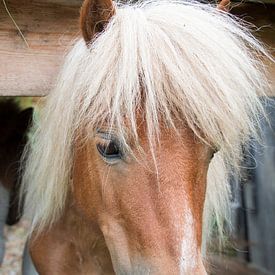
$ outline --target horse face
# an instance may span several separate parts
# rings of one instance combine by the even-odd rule
[[[200,251],[202,226],[202,216],[205,193],[207,171],[212,152],[207,146],[199,142],[190,129],[186,127],[182,127],[177,135],[173,130],[162,129],[159,142],[155,149],[154,156],[150,151],[150,145],[143,129],[139,133],[141,146],[144,152],[141,157],[138,149],[133,147],[131,153],[124,148],[115,133],[109,134],[102,129],[84,146],[79,146],[75,153],[74,180],[73,190],[77,207],[86,219],[98,224],[102,232],[112,259],[114,270],[119,274],[145,274],[149,272],[153,274],[205,274]]]
[[[88,220],[99,226],[111,256],[113,267],[117,274],[205,274],[200,251],[202,226],[202,216],[205,194],[207,170],[212,153],[207,146],[199,142],[192,131],[187,127],[179,125],[178,136],[173,130],[161,127],[160,140],[153,149],[146,134],[146,128],[142,120],[136,124],[140,125],[139,132],[139,149],[130,140],[126,141],[132,149],[124,148],[123,142],[115,131],[111,133],[105,129],[98,129],[95,137],[75,149],[75,157],[72,192],[79,212]],[[95,0],[86,0],[82,6],[80,22],[83,37],[87,45],[103,30],[115,11],[112,1],[108,0],[99,1]],[[143,152],[140,156],[140,147]]]

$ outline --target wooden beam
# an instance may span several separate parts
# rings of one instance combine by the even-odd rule
[[[15,96],[39,96],[46,95],[52,88],[66,52],[71,47],[74,40],[79,34],[78,23],[79,9],[83,0],[6,0],[7,6],[12,16],[21,30],[29,45],[28,48],[14,25],[5,8],[2,1],[0,1],[0,95]],[[265,26],[258,34],[273,50],[275,45],[274,18],[275,7],[261,4],[244,4],[232,10],[245,19],[254,23],[259,27]],[[271,72],[271,79],[275,79],[275,66],[268,64]]]
[[[270,52],[275,58],[275,5],[266,5],[262,3],[244,3],[242,4],[236,3],[232,5],[235,6],[230,12],[242,19],[255,25],[258,29],[255,28],[255,32],[253,34],[260,40],[264,43]],[[268,75],[271,85],[272,89],[268,95],[271,96],[275,96],[275,64],[267,60],[266,65],[268,69],[269,75]]]
[[[72,42],[78,35],[78,24],[79,8],[82,1],[68,1],[62,0],[54,1],[6,0],[7,6],[12,16],[21,30],[29,45],[29,48],[27,47],[6,11],[2,1],[0,3],[0,95],[19,96],[28,96],[32,95],[41,96],[47,94],[51,89],[54,83],[64,56],[66,50],[70,48]]]

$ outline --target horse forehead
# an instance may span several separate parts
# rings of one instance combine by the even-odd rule
[[[151,140],[148,137],[148,132],[147,128],[146,121],[142,120],[139,117],[137,120],[139,141],[141,145],[144,149],[149,149],[150,145],[154,144],[156,142],[155,152],[163,154],[165,153],[170,154],[174,152],[179,154],[180,152],[184,152],[188,153],[189,152],[194,156],[198,154],[208,155],[210,150],[209,146],[199,139],[187,124],[185,121],[175,121],[175,128],[169,127],[164,123],[160,121],[159,128],[159,132],[157,137],[155,139],[157,140]]]

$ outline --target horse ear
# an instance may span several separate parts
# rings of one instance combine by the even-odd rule
[[[87,44],[91,42],[92,38],[98,33],[102,32],[114,14],[115,10],[112,0],[85,0],[82,6],[80,13],[80,25],[83,37]]]
[[[221,0],[217,6],[217,9],[225,12],[229,12],[230,4],[230,0]]]

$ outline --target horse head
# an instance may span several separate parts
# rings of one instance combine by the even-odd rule
[[[203,248],[210,239],[213,216],[220,232],[227,215],[230,192],[228,178],[232,170],[237,171],[243,145],[256,134],[262,107],[258,96],[268,85],[259,55],[269,56],[261,44],[247,32],[245,28],[228,15],[204,4],[174,1],[150,1],[136,4],[116,5],[110,0],[88,0],[83,3],[80,21],[83,38],[79,40],[67,58],[55,89],[50,95],[41,116],[40,124],[34,134],[24,178],[24,187],[27,193],[26,210],[32,217],[32,228],[31,251],[38,271],[42,274],[54,273],[69,274],[76,272],[89,274],[206,274],[203,259]]]

